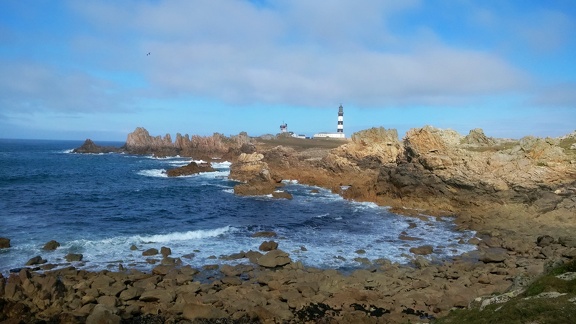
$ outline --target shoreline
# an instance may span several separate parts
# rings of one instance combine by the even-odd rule
[[[68,268],[40,275],[24,270],[0,280],[5,315],[21,308],[20,316],[34,316],[27,319],[60,320],[82,322],[102,319],[112,321],[151,318],[170,322],[223,319],[238,323],[261,322],[265,323],[318,321],[350,323],[361,322],[428,322],[447,315],[454,309],[466,309],[475,304],[496,303],[509,300],[500,296],[517,296],[530,283],[556,266],[576,259],[576,221],[571,216],[576,208],[576,173],[572,155],[566,156],[555,142],[528,138],[515,143],[502,143],[486,137],[476,129],[464,138],[453,133],[426,127],[410,132],[401,143],[394,130],[372,129],[355,134],[352,141],[332,149],[286,148],[269,143],[263,146],[248,145],[245,137],[240,138],[243,147],[227,152],[237,158],[232,165],[230,178],[243,181],[251,190],[275,190],[279,179],[297,179],[299,183],[327,188],[349,200],[372,202],[415,217],[423,210],[432,215],[456,216],[457,229],[475,230],[477,250],[437,264],[417,255],[427,253],[427,248],[416,253],[413,266],[403,266],[386,261],[345,275],[336,270],[309,268],[291,260],[282,250],[282,244],[263,252],[261,257],[251,253],[250,264],[213,266],[202,269],[166,264],[157,265],[148,273],[130,270],[90,272]]]
[[[176,264],[166,248],[161,263],[146,272],[124,268],[117,271],[104,270],[93,272],[70,267],[38,273],[25,269],[0,280],[0,297],[5,301],[4,312],[21,304],[30,320],[74,319],[79,323],[91,318],[124,319],[150,317],[176,321],[200,319],[223,319],[269,322],[331,319],[340,322],[352,322],[369,319],[393,322],[417,321],[426,322],[445,315],[453,308],[465,308],[479,296],[488,296],[521,288],[560,259],[566,262],[576,255],[576,248],[571,248],[553,237],[544,237],[537,243],[510,241],[505,237],[480,236],[477,252],[460,256],[441,264],[434,264],[423,258],[416,258],[415,266],[404,266],[384,261],[379,265],[345,274],[336,270],[305,267],[299,262],[294,262],[279,248],[249,254],[250,262],[236,265],[205,266],[201,269]]]

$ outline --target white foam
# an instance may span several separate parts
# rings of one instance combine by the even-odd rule
[[[176,232],[167,234],[147,236],[136,236],[135,238],[139,241],[145,243],[160,243],[178,241],[194,240],[206,238],[215,237],[234,230],[229,226],[224,227],[218,228],[210,230],[199,230],[184,232]]]
[[[353,202],[355,206],[356,209],[381,209],[382,207],[372,202]]]
[[[282,180],[282,183],[289,184],[297,184],[299,183],[298,180],[291,180],[287,179],[289,180]]]
[[[179,155],[173,156],[160,157],[152,155],[148,155],[143,157],[155,160],[163,160],[180,159],[181,157]]]
[[[217,178],[226,179],[226,181],[228,177],[230,172],[227,170],[225,171],[221,171],[205,172],[201,172],[197,174],[197,176],[213,179],[219,179]]]
[[[150,177],[163,177],[163,178],[167,177],[166,170],[164,169],[150,169],[146,170],[141,170],[137,172],[137,174]]]
[[[64,154],[73,153],[74,149],[69,149],[65,150],[59,152],[61,153],[66,153]]]
[[[222,162],[211,162],[212,167],[217,169],[224,168],[230,168],[230,167],[232,163],[228,161],[224,161]]]
[[[171,160],[166,162],[167,164],[177,166],[183,166],[187,165],[192,161],[189,161]]]

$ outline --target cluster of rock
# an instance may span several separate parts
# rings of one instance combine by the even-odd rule
[[[125,146],[126,151],[133,154],[153,154],[157,156],[175,156],[177,155],[211,159],[216,157],[220,158],[227,154],[237,155],[238,151],[242,146],[251,142],[247,134],[243,132],[236,136],[227,137],[219,133],[215,133],[211,136],[202,136],[194,135],[190,137],[188,134],[182,135],[178,132],[174,142],[168,133],[164,137],[158,136],[152,137],[145,128],[139,127],[133,132],[128,134]]]
[[[171,322],[203,320],[274,323],[333,321],[344,323],[371,322],[426,322],[443,315],[454,308],[466,308],[480,296],[487,296],[511,290],[518,294],[529,281],[549,268],[576,258],[576,240],[572,237],[541,236],[536,242],[514,240],[504,233],[495,232],[493,236],[482,234],[472,240],[480,248],[471,255],[464,255],[451,262],[433,264],[420,256],[415,256],[413,266],[400,266],[385,260],[380,260],[367,269],[356,270],[347,276],[337,271],[304,267],[300,262],[293,262],[288,253],[278,249],[278,242],[264,240],[257,251],[241,252],[221,259],[243,261],[236,265],[206,265],[202,270],[181,264],[180,258],[171,256],[171,249],[162,246],[160,259],[150,273],[132,270],[89,272],[71,267],[38,273],[25,268],[4,278],[0,275],[0,321],[12,319],[28,323],[43,322],[90,323],[119,323],[123,320],[136,319],[160,322]],[[141,252],[154,258],[160,252],[156,249]]]
[[[134,131],[128,134],[125,144],[121,147],[98,146],[92,140],[87,139],[82,146],[73,150],[76,153],[100,153],[121,152],[133,154],[152,154],[159,157],[174,156],[186,156],[210,160],[216,158],[234,158],[240,153],[242,149],[246,150],[246,147],[250,147],[252,140],[245,132],[241,132],[239,135],[227,137],[219,133],[215,133],[211,136],[185,135],[178,134],[173,142],[170,133],[163,136],[151,136],[145,128],[141,127],[137,127]]]
[[[458,221],[462,226],[473,229],[508,228],[520,228],[531,232],[535,224],[540,228],[555,228],[576,229],[576,224],[572,216],[576,211],[576,162],[573,154],[561,146],[561,141],[576,141],[576,137],[568,137],[559,139],[526,137],[519,140],[498,139],[487,137],[481,129],[474,129],[465,137],[452,130],[442,130],[427,126],[409,130],[402,141],[394,129],[374,128],[355,133],[350,141],[316,159],[304,158],[291,148],[278,147],[254,153],[253,157],[258,156],[258,163],[251,161],[252,168],[238,168],[253,171],[254,178],[266,171],[275,182],[279,179],[296,179],[302,183],[332,188],[334,192],[339,192],[343,185],[347,187],[342,196],[351,199],[377,202],[382,205],[423,210],[433,214],[458,215]],[[245,171],[242,175],[232,172],[230,178],[241,180],[251,178]]]

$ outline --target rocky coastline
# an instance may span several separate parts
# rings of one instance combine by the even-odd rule
[[[125,146],[117,150],[134,154],[177,155],[205,159],[219,158],[233,162],[229,178],[243,182],[234,189],[237,194],[266,194],[277,191],[282,180],[291,179],[307,184],[329,188],[349,199],[376,202],[408,217],[423,215],[453,216],[460,228],[478,231],[476,237],[467,242],[478,246],[476,251],[442,262],[431,262],[424,257],[432,246],[413,250],[413,262],[408,265],[393,264],[385,260],[376,260],[348,275],[336,271],[308,268],[290,258],[277,238],[251,250],[228,257],[242,261],[237,266],[206,266],[201,269],[181,265],[181,256],[172,256],[167,246],[151,254],[158,264],[150,273],[121,268],[113,271],[88,272],[71,267],[40,272],[25,268],[0,279],[0,319],[14,322],[167,323],[254,323],[310,322],[341,323],[387,323],[428,322],[447,315],[454,308],[464,309],[501,302],[521,294],[527,285],[553,267],[575,261],[576,255],[576,132],[553,140],[528,137],[518,140],[489,138],[478,128],[463,136],[453,131],[426,127],[410,130],[401,141],[394,129],[374,128],[355,133],[349,141],[334,143],[253,139],[244,134],[228,138],[218,134],[211,137],[179,136],[174,143],[169,137],[152,137],[141,127],[129,135]],[[10,240],[0,240],[3,248],[10,248]],[[102,150],[88,142],[92,150]]]

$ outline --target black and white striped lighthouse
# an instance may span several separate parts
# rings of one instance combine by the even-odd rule
[[[343,134],[343,108],[341,104],[339,107],[338,116],[337,133],[344,135]]]

